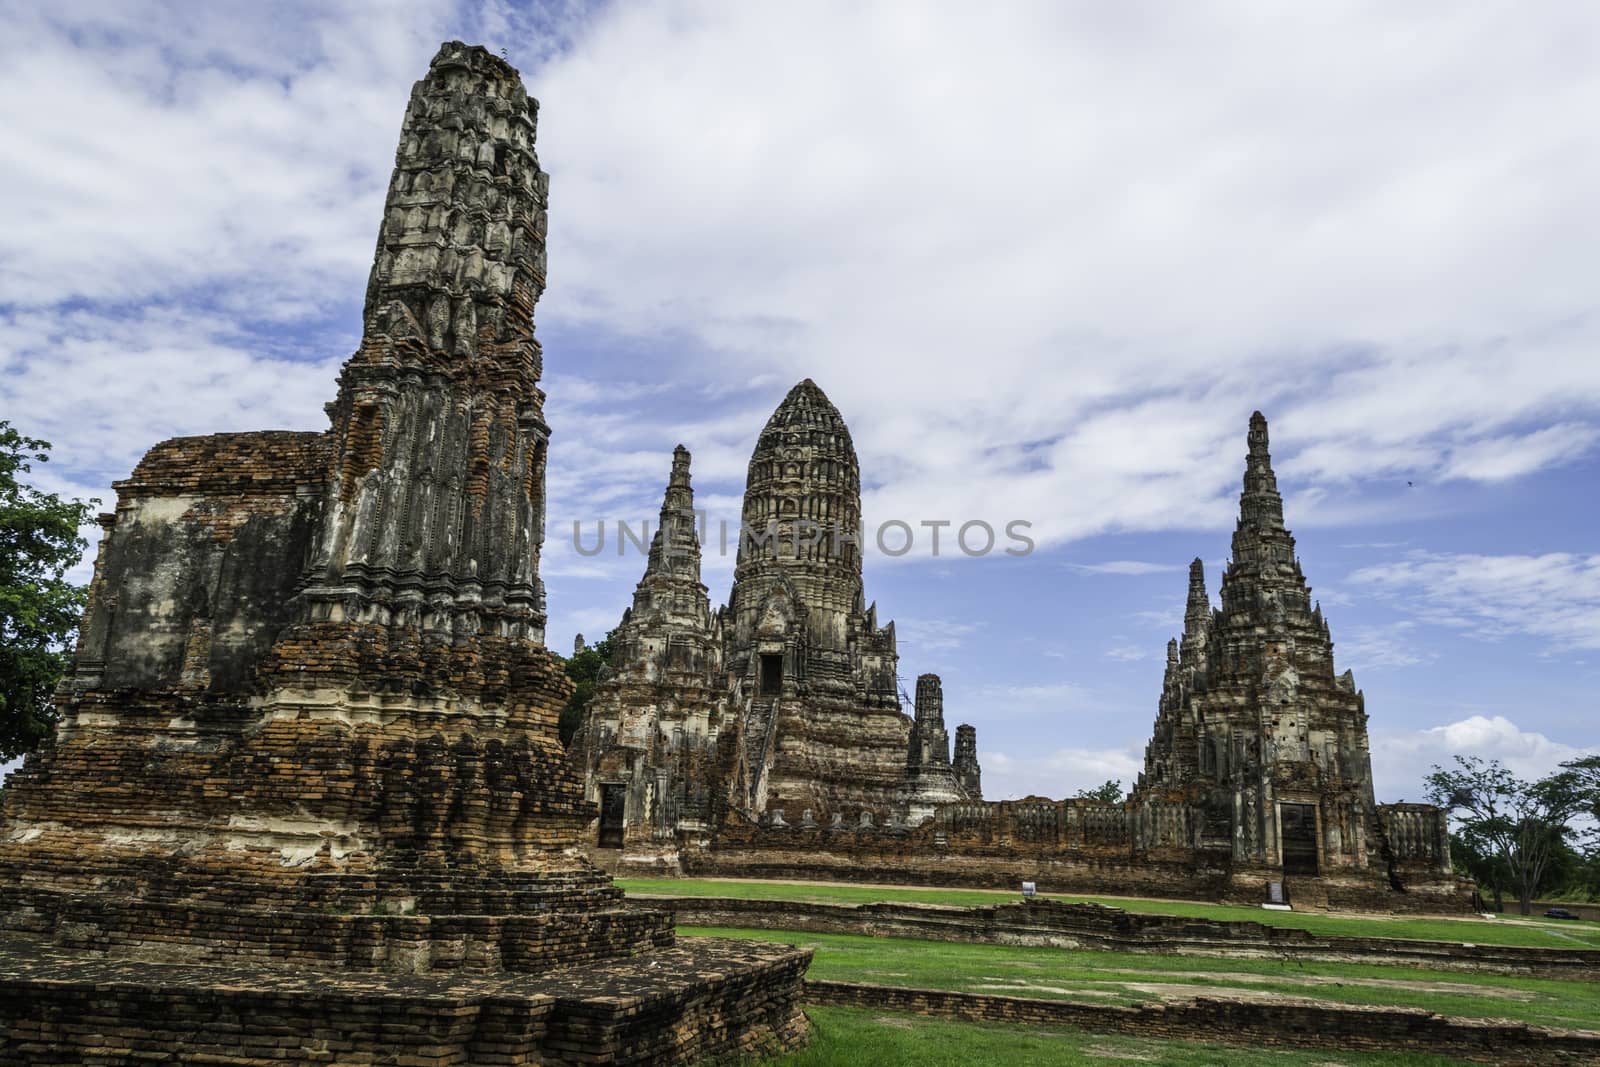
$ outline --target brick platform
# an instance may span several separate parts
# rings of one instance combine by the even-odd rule
[[[94,1063],[108,1067],[148,1063],[256,1065],[306,1064],[511,1065],[548,1063],[679,1064],[790,1047],[804,1039],[807,1025],[794,998],[811,951],[717,939],[694,939],[681,947],[599,965],[559,968],[536,975],[388,975],[369,972],[320,972],[269,966],[170,964],[111,958],[58,947],[37,938],[0,937],[0,1063],[33,1065]]]

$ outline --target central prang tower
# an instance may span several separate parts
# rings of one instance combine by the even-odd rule
[[[879,627],[875,607],[864,602],[861,551],[860,469],[849,432],[837,409],[815,383],[806,378],[789,392],[761,431],[748,468],[739,550],[727,613],[725,662],[739,726],[731,795],[736,806],[755,816],[778,806],[820,817],[846,807],[892,810],[904,766],[910,723],[899,708],[894,624]]]

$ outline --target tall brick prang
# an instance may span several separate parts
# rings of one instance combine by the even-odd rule
[[[0,840],[0,928],[14,936],[0,952],[0,979],[13,1010],[0,1028],[0,1060],[20,1062],[44,1047],[71,1063],[76,1043],[135,1033],[142,1060],[198,1045],[229,1062],[326,1062],[326,1038],[286,1044],[281,1034],[344,1034],[376,1063],[686,1062],[794,1042],[806,1033],[796,998],[808,953],[707,942],[675,947],[669,914],[622,907],[622,893],[576,849],[595,812],[557,737],[557,716],[572,687],[544,642],[545,602],[538,571],[548,440],[532,311],[544,287],[547,181],[534,152],[536,108],[511,65],[480,48],[446,43],[410,96],[367,294],[362,342],[343,368],[326,432],[215,435],[158,444],[123,483],[100,550],[75,667],[59,691],[60,731],[8,784]],[[61,1026],[80,1007],[36,960],[60,952],[62,975],[87,973],[82,960],[109,953],[119,964],[97,969],[94,1028]],[[214,1015],[229,1019],[222,1038],[205,1031]]]

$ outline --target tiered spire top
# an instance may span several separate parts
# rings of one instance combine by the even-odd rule
[[[767,431],[788,427],[813,427],[843,433],[848,440],[848,431],[838,410],[818,385],[807,377],[793,387],[774,411],[766,426]]]
[[[1242,565],[1263,574],[1281,564],[1294,565],[1294,543],[1284,524],[1283,503],[1271,463],[1267,419],[1257,410],[1251,416],[1247,441],[1248,447],[1238,523],[1233,538],[1231,574]]]
[[[680,443],[674,449],[672,465],[662,508],[663,526],[669,511],[677,512],[688,511],[692,515],[694,502],[690,471],[691,453]]]
[[[681,443],[674,448],[672,465],[660,512],[658,526],[652,541],[644,579],[665,571],[689,576],[698,582],[700,573],[701,549],[698,538],[690,471],[691,453]]]
[[[1284,530],[1283,505],[1272,466],[1269,445],[1268,423],[1260,411],[1252,413],[1247,440],[1248,449],[1241,502],[1240,527],[1250,526],[1260,531]]]
[[[1185,636],[1192,637],[1200,634],[1211,614],[1211,606],[1206,588],[1203,561],[1197,557],[1192,562],[1189,569],[1189,583],[1185,616]]]

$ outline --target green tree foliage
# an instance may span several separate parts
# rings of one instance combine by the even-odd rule
[[[1451,858],[1456,872],[1474,881],[1481,890],[1487,891],[1490,896],[1492,911],[1504,912],[1504,894],[1510,889],[1509,872],[1496,855],[1484,850],[1482,841],[1476,836],[1453,832],[1450,835]]]
[[[569,745],[582,722],[603,667],[609,663],[613,649],[613,631],[593,644],[587,644],[565,661],[565,673],[576,685],[575,691],[561,712],[559,722],[559,735],[563,746]]]
[[[1117,805],[1124,800],[1123,790],[1119,780],[1108,780],[1099,786],[1091,789],[1082,789],[1075,795],[1079,798],[1089,799]]]
[[[1577,776],[1578,785],[1584,796],[1587,812],[1595,824],[1600,825],[1600,755],[1592,755],[1561,764],[1564,769],[1571,772]]]
[[[1456,820],[1458,837],[1470,851],[1485,858],[1498,872],[1489,887],[1503,885],[1517,895],[1521,915],[1531,915],[1531,905],[1570,835],[1569,820],[1586,808],[1588,799],[1580,774],[1568,768],[1534,782],[1517,778],[1498,761],[1457,755],[1454,769],[1435,767],[1425,780],[1429,801],[1447,809]]]
[[[1577,775],[1580,788],[1583,792],[1587,824],[1578,836],[1582,848],[1574,851],[1574,861],[1570,865],[1570,873],[1558,891],[1563,899],[1591,901],[1600,900],[1600,755],[1593,755],[1564,763],[1563,768]]]
[[[0,763],[32,750],[50,734],[56,717],[49,699],[66,665],[86,592],[64,579],[65,572],[79,560],[88,542],[78,534],[98,501],[65,500],[27,485],[22,478],[32,470],[32,463],[48,461],[49,443],[22,435],[0,419]]]

